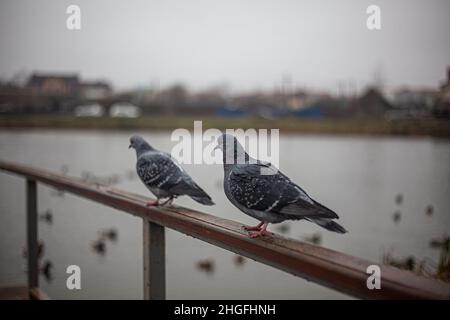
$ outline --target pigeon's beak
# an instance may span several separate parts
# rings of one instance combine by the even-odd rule
[[[132,147],[131,143],[128,148],[130,149]]]

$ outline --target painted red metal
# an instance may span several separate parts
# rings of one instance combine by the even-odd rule
[[[410,272],[387,266],[380,265],[381,271],[381,289],[368,290],[366,283],[368,276],[366,270],[369,265],[379,264],[321,247],[276,235],[269,238],[250,239],[243,229],[243,225],[237,222],[181,207],[149,207],[145,205],[149,198],[116,189],[90,185],[78,179],[69,177],[15,164],[0,162],[0,169],[80,196],[146,219],[151,222],[172,229],[279,269],[308,280],[350,295],[361,298],[376,299],[450,299],[450,284],[433,279],[418,276]]]

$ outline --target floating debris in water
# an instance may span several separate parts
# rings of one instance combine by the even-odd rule
[[[448,236],[443,236],[442,238],[438,239],[432,239],[430,242],[430,247],[433,248],[442,248],[447,251],[450,251],[450,237]]]
[[[384,264],[396,267],[400,269],[406,270],[413,271],[416,265],[416,260],[414,256],[408,256],[402,259],[396,258],[395,258],[389,253],[388,253],[383,256],[383,262]]]
[[[403,194],[400,193],[396,195],[395,200],[396,204],[398,205],[402,204],[404,199]]]
[[[433,239],[429,242],[429,246],[434,249],[439,249],[440,253],[439,262],[437,263],[427,257],[420,260],[415,258],[414,256],[408,256],[404,258],[394,258],[390,253],[384,254],[382,259],[384,264],[396,267],[401,269],[413,271],[418,275],[440,279],[446,282],[450,282],[450,237],[446,235],[437,239]]]
[[[322,235],[318,232],[310,236],[307,236],[303,237],[304,240],[311,243],[316,245],[320,245],[322,241]]]
[[[440,239],[432,239],[429,246],[435,249],[440,249],[440,256],[437,268],[436,276],[437,278],[450,283],[450,236],[445,235]]]
[[[53,214],[51,210],[49,209],[39,215],[40,220],[45,222],[50,225],[53,223]]]
[[[51,261],[47,260],[48,261],[45,261],[42,268],[41,269],[42,274],[43,274],[45,279],[49,282],[53,280],[53,273],[52,275],[53,264]]]
[[[53,265],[51,261],[49,260],[45,260],[47,261],[43,262],[42,266],[39,270],[47,281],[51,281],[53,279],[52,272]],[[44,256],[45,250],[45,243],[42,241],[38,241],[37,253],[38,257],[38,262],[42,260]],[[26,247],[24,247],[22,251],[22,255],[24,259],[28,259],[28,251]],[[23,271],[27,272],[26,269]]]
[[[428,205],[425,210],[426,215],[428,216],[432,216],[434,212],[434,207],[432,205]]]
[[[38,241],[38,259],[40,259],[44,256],[45,248],[45,243],[42,241]],[[27,247],[24,247],[22,251],[22,254],[23,258],[27,259],[28,257],[28,252]]]
[[[448,255],[450,252],[450,237],[447,237],[445,236],[441,239],[432,239],[429,244],[431,248],[436,249],[440,249],[444,252],[443,253]]]
[[[237,255],[235,255],[233,260],[235,264],[235,265],[240,266],[244,265],[246,261],[246,260],[243,256]]]
[[[100,240],[95,241],[92,245],[92,250],[93,248],[94,252],[100,255],[105,255],[106,253],[106,245],[104,241],[100,239]]]
[[[288,233],[290,229],[290,225],[285,223],[286,224],[281,224],[275,227],[275,229],[279,231],[280,233],[284,234]]]
[[[92,248],[95,253],[97,253],[101,255],[105,255],[107,250],[107,241],[114,242],[118,241],[118,233],[117,229],[113,228],[108,228],[110,229],[104,229],[99,231],[99,238],[92,244]]]
[[[399,211],[397,211],[393,213],[392,218],[395,223],[396,223],[400,222],[401,218],[401,212]]]
[[[414,270],[415,264],[416,266],[416,261],[414,257],[412,256],[410,256],[405,259],[404,264],[407,270]]]
[[[442,247],[442,244],[441,240],[433,239],[432,239],[429,244],[430,247],[434,249],[438,249]]]
[[[211,259],[204,259],[206,260],[201,260],[197,262],[197,265],[196,265],[199,270],[204,272],[208,274],[210,274],[214,273],[215,269],[215,262]]]
[[[101,239],[110,240],[108,241],[116,242],[118,238],[118,231],[114,228],[109,228],[111,229],[102,230],[101,233]]]

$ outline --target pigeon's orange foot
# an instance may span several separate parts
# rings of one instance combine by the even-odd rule
[[[263,224],[264,223],[261,223],[256,226],[243,226],[243,229],[247,231],[260,231]]]
[[[273,236],[273,233],[268,231],[264,229],[263,229],[256,232],[250,232],[249,234],[250,238],[256,238],[266,236]]]
[[[147,207],[155,206],[159,206],[159,200],[150,200],[152,201],[148,201],[146,204]]]

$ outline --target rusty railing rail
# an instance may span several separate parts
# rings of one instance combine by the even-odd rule
[[[366,272],[368,266],[376,263],[321,247],[276,235],[270,238],[250,239],[240,223],[182,207],[146,207],[144,203],[150,199],[143,196],[111,188],[88,184],[80,179],[12,163],[0,162],[0,170],[22,176],[27,180],[27,223],[28,265],[28,288],[31,297],[36,297],[36,292],[39,292],[37,254],[38,227],[37,222],[37,183],[41,183],[91,200],[139,217],[143,218],[143,241],[144,299],[165,299],[165,228],[170,228],[196,238],[316,283],[359,298],[378,299],[450,299],[450,285],[441,281],[416,275],[412,273],[389,266],[381,265],[381,289],[368,289],[366,282],[369,275]]]

